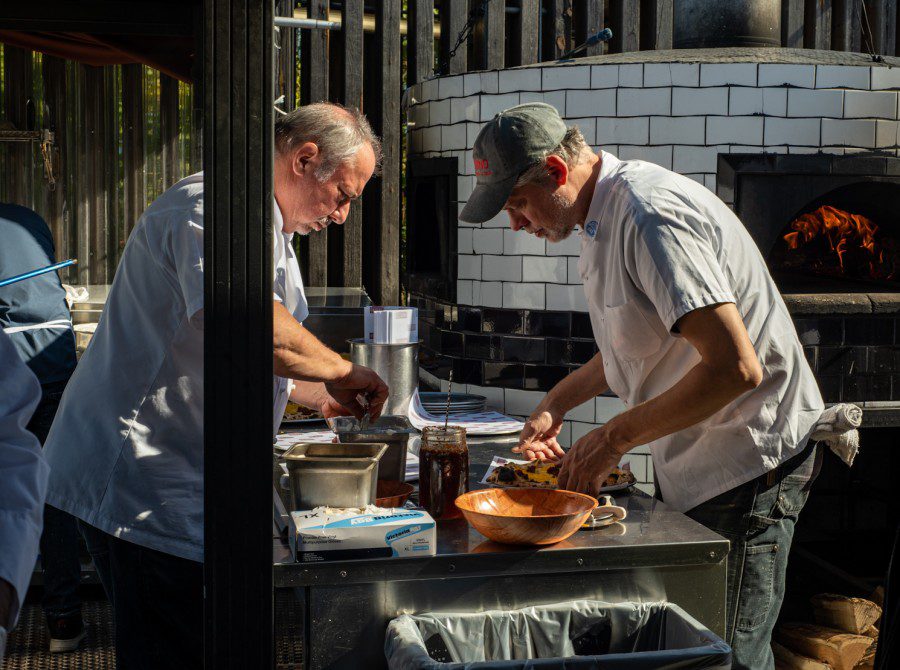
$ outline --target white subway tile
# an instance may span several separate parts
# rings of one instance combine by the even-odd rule
[[[421,128],[430,125],[429,116],[429,104],[420,104],[412,107],[409,111],[408,117],[410,121],[414,123],[416,128]]]
[[[708,117],[706,124],[706,143],[711,144],[745,144],[750,145],[763,144],[763,118],[755,116],[744,116],[742,117]]]
[[[619,149],[618,157],[622,160],[642,160],[656,164],[667,169],[672,169],[672,146],[665,145],[661,146],[633,146],[621,145]]]
[[[472,150],[467,150],[463,152],[454,152],[458,159],[459,169],[462,174],[474,175],[474,162]]]
[[[578,422],[594,423],[595,419],[595,406],[594,399],[591,399],[569,411],[566,415],[567,419]]]
[[[734,87],[730,91],[729,115],[734,116],[763,114],[771,116],[786,116],[788,90],[783,88],[754,88]]]
[[[587,305],[582,287],[578,285],[568,285],[546,284],[546,290],[547,304],[545,309],[552,310],[576,311],[587,312]]]
[[[521,267],[523,281],[534,282],[545,282],[561,284],[565,284],[567,279],[566,262],[566,257],[524,257]]]
[[[480,73],[471,73],[463,75],[463,95],[468,96],[478,94],[482,92],[482,79]]]
[[[423,149],[423,143],[424,129],[418,129],[412,128],[409,134],[409,149],[411,153],[416,154],[422,153]]]
[[[559,242],[551,242],[547,241],[546,246],[546,255],[551,256],[578,256],[581,251],[581,236],[577,233],[573,232],[569,237]]]
[[[819,147],[788,146],[787,148],[789,154],[798,155],[807,155],[820,153],[823,150]],[[732,153],[736,153],[733,150]]]
[[[567,125],[572,126],[577,126],[581,132],[585,140],[588,145],[593,145],[596,140],[596,127],[597,119],[594,117],[590,117],[586,118],[567,118],[566,121]]]
[[[763,153],[786,154],[788,153],[788,147],[783,145],[779,146],[771,146],[767,145],[762,148],[764,149]]]
[[[696,182],[701,185],[705,184],[704,183],[704,174],[698,174],[682,173],[682,176],[686,177]]]
[[[644,68],[644,86],[648,87],[669,86],[699,86],[699,64],[683,63],[645,63]]]
[[[655,145],[670,144],[696,144],[701,145],[705,144],[705,120],[703,116],[689,117],[676,117],[662,116],[650,118],[650,143]]]
[[[777,64],[761,63],[758,69],[758,83],[759,87],[772,86],[788,86],[804,88],[815,88],[815,64]]]
[[[542,256],[545,254],[546,246],[545,240],[534,236],[522,230],[517,232],[507,228],[503,233],[503,252],[507,255],[538,255]],[[507,216],[504,211],[503,216]]]
[[[498,255],[503,253],[503,231],[496,229],[475,229],[473,243],[475,253],[480,254],[496,254]]]
[[[870,85],[870,67],[864,66],[822,65],[816,65],[816,88],[835,88],[868,89]]]
[[[631,454],[635,454],[650,455],[650,450],[649,445],[639,445],[631,449],[628,453]]]
[[[433,126],[425,128],[422,137],[422,146],[421,150],[424,152],[435,151],[441,151],[441,126]]]
[[[867,119],[841,120],[831,119],[822,119],[822,145],[846,146],[858,148],[875,148],[875,134],[876,124],[875,120]]]
[[[644,86],[643,79],[643,64],[621,64],[619,67],[619,79],[618,86],[628,88],[639,88]]]
[[[457,287],[457,304],[466,305],[473,305],[473,282],[466,280],[458,280],[456,285]]]
[[[436,79],[422,81],[421,86],[419,100],[421,102],[431,101],[438,98],[438,80]]]
[[[716,174],[705,174],[704,177],[704,186],[709,190],[714,193],[716,193]]]
[[[846,91],[844,95],[844,118],[872,118],[897,119],[897,93],[892,91]]]
[[[820,118],[824,117],[841,118],[843,114],[843,91],[837,90],[818,90],[792,89],[788,92],[788,117],[805,117]]]
[[[634,475],[637,482],[646,483],[648,482],[647,475],[647,469],[646,464],[649,458],[645,455],[637,454],[632,451],[623,456],[621,463],[628,463],[633,475]]]
[[[468,123],[466,130],[466,149],[473,147],[479,133],[484,126],[482,123]]]
[[[539,283],[503,283],[503,307],[517,309],[545,309],[545,284]]]
[[[767,88],[763,90],[763,113],[770,116],[787,116],[787,89]],[[735,114],[732,110],[731,115]]]
[[[554,107],[562,118],[566,116],[566,107],[565,103],[566,99],[566,91],[559,90],[561,91],[549,91],[543,93],[544,102]]]
[[[450,100],[437,100],[429,104],[429,122],[432,126],[445,124],[449,124],[450,120]]]
[[[618,75],[619,65],[600,65],[591,67],[591,89],[597,89],[616,88],[618,85]]]
[[[900,88],[900,68],[896,67],[889,67],[879,66],[871,68],[871,87],[873,90],[880,89],[896,89]]]
[[[624,404],[618,397],[598,396],[595,400],[595,421],[599,424],[603,424],[622,412],[626,409]]]
[[[505,403],[505,412],[511,414],[523,416],[529,416],[546,395],[546,392],[514,389],[504,389]]]
[[[557,438],[558,442],[563,448],[567,448],[571,445],[572,441],[571,436],[571,422],[567,421],[564,421],[560,429],[560,432]]]
[[[697,173],[714,173],[717,168],[717,157],[719,153],[727,153],[727,148],[721,148],[714,146],[705,147],[685,146],[674,146],[673,151],[673,170],[682,174]]]
[[[794,119],[767,117],[764,124],[764,141],[766,145],[795,145],[818,146],[820,141],[820,130],[822,119]]]
[[[729,85],[744,86],[757,86],[757,65],[753,63],[703,63],[700,67],[700,86],[704,87]]]
[[[572,445],[573,445],[589,433],[596,429],[598,426],[591,422],[592,423],[572,421]]]
[[[457,254],[474,254],[473,241],[473,229],[469,228],[459,228],[458,231]]]
[[[897,137],[898,133],[898,121],[876,120],[876,148],[896,149],[898,145]]]
[[[517,256],[484,255],[482,259],[482,280],[490,280],[514,282],[521,282],[523,277],[522,270],[522,258]]]
[[[575,89],[586,89],[591,87],[591,77],[590,66],[574,65],[547,67],[542,69],[542,87],[544,91]]]
[[[496,228],[500,229],[509,228],[510,223],[508,215],[505,211],[502,210],[491,219],[481,224],[483,228]]]
[[[503,307],[503,286],[501,282],[481,282],[481,300],[479,304],[486,307]]]
[[[666,88],[644,89],[624,89],[620,88],[617,92],[617,104],[616,108],[618,116],[637,116],[668,115],[671,110],[671,89]]]
[[[483,95],[480,100],[481,113],[480,117],[481,121],[488,121],[494,118],[500,112],[519,104],[519,93],[506,93],[501,95]]]
[[[610,116],[616,116],[616,89],[603,90],[575,90],[566,92],[566,114],[571,117]]]
[[[672,116],[702,116],[711,114],[716,115],[726,115],[728,111],[728,87],[703,89],[693,88],[672,88]]]
[[[473,255],[458,255],[457,260],[457,275],[459,279],[470,279],[481,280],[481,256]]]
[[[515,92],[531,90],[538,91],[542,89],[541,74],[541,68],[533,68],[501,70],[499,74],[499,89],[501,93],[508,92]]]
[[[455,76],[446,76],[438,79],[439,85],[439,97],[441,98],[462,97],[464,88],[463,83],[463,75],[459,75]]]
[[[649,135],[649,120],[645,117],[630,117],[626,118],[602,117],[596,119],[596,139],[599,144],[647,144]]]
[[[647,477],[649,482],[654,482],[654,469],[652,457],[647,460]],[[650,495],[653,495],[654,490],[655,486],[651,485]]]
[[[582,282],[578,266],[579,264],[579,257],[566,257],[567,265],[567,284],[581,284]]]
[[[456,123],[462,121],[477,121],[480,119],[479,108],[479,96],[471,96],[458,98],[451,100],[450,115],[450,123]]]
[[[461,150],[467,148],[467,128],[465,123],[459,123],[452,125],[446,125],[441,128],[442,133],[442,149],[448,149]]]
[[[486,398],[486,408],[494,411],[505,412],[504,388],[499,387],[488,387],[472,384],[466,386],[466,393],[481,395]]]
[[[488,71],[480,73],[482,94],[494,94],[499,93],[499,71]]]

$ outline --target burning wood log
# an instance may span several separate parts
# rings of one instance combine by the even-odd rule
[[[823,626],[799,623],[781,625],[776,634],[776,638],[779,643],[797,654],[803,655],[827,664],[834,670],[853,670],[874,643],[873,639],[865,636],[849,634]]]
[[[819,594],[811,599],[816,623],[848,633],[862,636],[880,617],[882,612],[880,607],[871,601],[860,598],[852,598],[835,594]]]

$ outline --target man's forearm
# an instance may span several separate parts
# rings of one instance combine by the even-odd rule
[[[599,351],[591,360],[562,380],[548,392],[546,401],[551,404],[563,414],[604,392],[608,389],[601,355]]]
[[[618,450],[624,452],[636,446],[648,443],[691,426],[713,415],[742,394],[752,388],[752,384],[724,376],[714,366],[701,362],[694,367],[676,384],[658,396],[616,416],[606,424],[611,444]]]
[[[352,367],[351,363],[342,359],[338,354],[327,347],[297,321],[293,317],[280,303],[275,302],[273,309],[273,350],[274,358],[273,365],[275,374],[282,377],[300,380],[324,382],[335,382],[349,374]]]
[[[290,400],[306,407],[314,409],[318,409],[322,398],[327,392],[322,382],[296,381],[293,389],[290,395]]]

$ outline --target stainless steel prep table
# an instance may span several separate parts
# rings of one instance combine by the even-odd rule
[[[323,668],[384,668],[383,642],[386,623],[401,612],[459,612],[514,608],[586,598],[616,602],[666,600],[677,603],[720,636],[724,635],[727,540],[641,492],[615,495],[617,503],[629,510],[624,523],[592,531],[579,531],[567,540],[546,548],[505,546],[490,542],[462,521],[438,522],[436,557],[364,560],[310,564],[294,563],[287,545],[280,537],[274,541],[274,587],[293,590],[304,614],[303,630],[304,668],[312,670]],[[493,455],[506,454],[514,441],[509,438],[470,438],[470,483],[475,489]]]

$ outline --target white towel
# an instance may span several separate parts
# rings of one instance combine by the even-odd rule
[[[824,410],[811,435],[811,439],[825,442],[838,457],[849,466],[852,466],[859,449],[859,435],[858,428],[862,422],[863,410],[855,404],[841,403]]]

